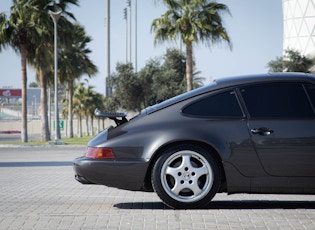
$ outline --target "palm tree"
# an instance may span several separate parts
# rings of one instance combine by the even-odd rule
[[[95,109],[95,105],[93,104],[93,100],[96,94],[95,90],[94,92],[94,87],[89,85],[84,91],[84,102],[85,106],[84,111],[84,115],[86,119],[86,135],[89,136],[90,134],[90,130],[93,129],[93,122],[91,122],[91,127],[90,129],[89,122],[89,118],[92,114],[92,117]]]
[[[84,116],[85,104],[85,92],[84,83],[80,83],[75,89],[74,92],[73,103],[73,107],[72,111],[69,111],[69,113],[72,113],[76,115],[78,119],[79,130],[78,137],[82,137],[82,116]]]
[[[87,120],[87,135],[94,135],[94,128],[93,130],[94,124],[94,119],[95,117],[94,112],[96,108],[102,111],[104,110],[104,100],[105,102],[104,96],[99,93],[96,92],[92,86],[88,86],[87,90],[86,88],[86,96],[87,94],[86,103],[87,104],[85,114]],[[89,124],[88,120],[90,119],[90,125],[88,125]],[[99,131],[99,126],[98,129]]]
[[[67,19],[69,18],[75,20],[75,18],[72,13],[67,11],[67,9],[70,4],[74,5],[78,5],[78,0],[62,0],[57,3],[53,0],[49,1],[36,0],[32,0],[33,4],[37,6],[38,9],[37,14],[37,27],[41,32],[40,40],[37,44],[35,52],[32,63],[37,70],[37,76],[39,80],[40,84],[41,92],[41,116],[42,120],[41,133],[41,138],[44,142],[50,140],[48,117],[47,96],[47,86],[52,84],[52,81],[49,82],[49,79],[53,79],[53,66],[52,66],[54,54],[53,40],[54,36],[53,28],[53,22],[49,14],[49,11],[57,11],[61,10],[63,13],[58,23],[59,38],[61,45],[70,43],[69,35],[67,36],[68,31],[72,31],[73,24]],[[58,138],[60,138],[60,134],[58,134]]]
[[[47,87],[53,85],[53,71],[52,73],[53,65],[52,67],[53,59],[53,42],[49,38],[50,36],[42,34],[40,38],[43,42],[38,42],[36,47],[35,52],[30,55],[29,60],[30,64],[36,69],[36,76],[41,90],[40,99],[40,104],[41,126],[41,141],[50,141],[50,133],[48,120],[47,91]]]
[[[91,135],[94,136],[94,128],[93,130],[94,122],[94,116],[95,118],[94,112],[97,107],[100,111],[103,111],[104,109],[104,104],[105,98],[102,94],[95,92],[92,95],[91,105],[89,106],[88,113],[91,119],[91,127],[92,127],[91,131]],[[99,123],[98,126],[97,130],[99,133],[100,128],[99,127]]]
[[[158,42],[163,42],[167,40],[175,40],[179,37],[186,46],[186,72],[187,92],[193,88],[193,43],[203,42],[208,46],[225,41],[231,48],[231,43],[229,35],[223,25],[223,22],[221,16],[224,12],[231,13],[226,5],[218,3],[214,1],[204,0],[162,0],[168,10],[159,18],[153,20],[150,30],[155,32],[155,44]]]
[[[77,114],[78,118],[83,115],[87,118],[86,119],[87,135],[94,135],[94,128],[93,130],[94,124],[94,116],[95,118],[94,112],[96,108],[100,109],[102,112],[104,109],[104,103],[105,99],[103,95],[100,94],[95,91],[93,86],[89,86],[86,88],[84,87],[84,83],[80,83],[76,89],[75,91],[74,104],[72,112],[73,113]],[[68,117],[69,113],[68,111],[69,106],[63,108],[62,113],[62,114],[64,118]],[[68,104],[70,100],[64,100],[65,103]],[[89,120],[90,118],[90,122],[89,124]],[[98,126],[98,130],[99,132],[99,128]]]
[[[201,72],[199,71],[195,72],[193,74],[193,82],[194,88],[198,88],[204,85],[205,77],[199,76]]]
[[[9,47],[13,48],[15,52],[20,54],[21,58],[21,65],[22,87],[22,113],[21,142],[28,142],[27,119],[27,60],[29,53],[34,52],[34,47],[36,47],[34,39],[39,36],[38,30],[36,30],[35,21],[35,13],[38,9],[34,6],[27,0],[13,0],[13,4],[10,10],[10,14],[9,18],[5,13],[0,13],[0,52],[3,48],[7,48]]]
[[[83,27],[79,24],[75,24],[70,32],[69,30],[68,38],[69,37],[73,38],[72,39],[71,45],[64,46],[62,51],[60,55],[60,62],[63,63],[60,67],[61,82],[66,82],[68,86],[68,111],[73,111],[73,102],[74,88],[75,80],[79,79],[83,74],[87,74],[90,77],[98,71],[96,66],[91,61],[88,56],[91,52],[91,50],[87,48],[87,44],[91,41],[91,37],[87,36]],[[73,113],[68,113],[69,130],[68,137],[73,138]]]

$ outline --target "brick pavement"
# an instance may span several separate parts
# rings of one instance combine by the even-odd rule
[[[241,194],[228,196],[224,194],[218,194],[214,199],[208,209],[192,210],[172,210],[163,205],[155,193],[133,192],[120,190],[103,186],[89,185],[82,185],[74,180],[74,175],[71,164],[72,159],[81,155],[85,147],[68,147],[64,146],[9,148],[1,146],[0,151],[0,229],[123,229],[269,229],[315,229],[315,196],[277,195],[251,195]]]

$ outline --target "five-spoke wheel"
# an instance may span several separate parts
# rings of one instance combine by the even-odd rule
[[[186,145],[182,146],[178,145],[179,146],[174,146],[164,151],[154,165],[152,175],[152,180],[153,186],[156,192],[163,201],[164,203],[173,208],[199,208],[208,204],[216,193],[220,185],[220,180],[221,176],[217,161],[211,154],[211,153],[203,148],[193,145]]]

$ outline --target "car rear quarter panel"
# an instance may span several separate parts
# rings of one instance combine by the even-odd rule
[[[119,154],[119,158],[128,158],[132,157],[144,159],[149,162],[155,154],[159,154],[159,150],[174,143],[183,142],[188,142],[202,143],[213,149],[219,156],[223,164],[228,163],[232,165],[244,176],[255,176],[265,174],[258,159],[248,132],[247,121],[243,119],[235,120],[237,119],[213,119],[197,118],[185,116],[180,113],[183,103],[179,103],[173,106],[145,116],[138,120],[130,122],[123,127],[119,132],[124,133],[117,138],[110,139],[106,144],[113,148]]]

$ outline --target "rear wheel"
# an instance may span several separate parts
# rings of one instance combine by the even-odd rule
[[[201,208],[206,206],[217,192],[219,188],[221,177],[219,165],[216,159],[212,156],[210,152],[205,149],[195,145],[177,145],[165,150],[158,159],[153,167],[152,178],[153,187],[155,191],[165,204],[172,208],[179,209],[186,209]]]

